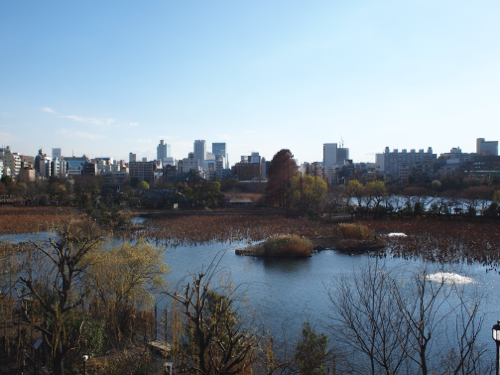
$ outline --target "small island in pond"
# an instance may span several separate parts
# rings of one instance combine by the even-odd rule
[[[385,243],[364,240],[329,237],[305,238],[294,235],[283,235],[279,236],[273,236],[260,243],[235,250],[235,255],[262,257],[285,257],[290,258],[311,257],[312,253],[324,250],[337,250],[342,252],[355,253],[363,253],[369,251],[376,251],[381,250],[385,247]]]

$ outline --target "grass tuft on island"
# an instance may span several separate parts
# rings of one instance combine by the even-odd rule
[[[236,249],[236,255],[246,255],[266,257],[290,257],[294,258],[303,257],[310,257],[312,254],[313,244],[309,239],[295,235],[276,235],[270,237],[263,242],[258,244],[249,246],[243,249]]]

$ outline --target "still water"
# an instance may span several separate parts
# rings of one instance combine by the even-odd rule
[[[238,286],[238,292],[245,296],[241,311],[250,319],[257,317],[254,324],[264,324],[275,336],[280,336],[282,326],[286,329],[289,338],[295,340],[300,333],[302,322],[307,321],[318,331],[328,331],[329,316],[331,312],[326,290],[332,287],[332,279],[344,273],[350,275],[368,262],[375,260],[367,255],[354,255],[344,254],[334,250],[326,250],[304,259],[267,259],[239,256],[235,255],[235,249],[249,245],[245,241],[169,247],[165,247],[165,262],[169,265],[170,271],[166,278],[169,282],[169,288],[180,290],[191,280],[191,275],[207,268],[214,260],[219,261],[218,268],[222,277],[230,277],[234,285]],[[481,307],[486,317],[478,340],[494,349],[490,326],[500,319],[500,275],[495,272],[486,272],[483,266],[458,263],[437,264],[425,263],[419,260],[406,261],[393,258],[385,258],[378,262],[384,262],[389,269],[397,267],[410,270],[416,267],[427,267],[429,272],[446,272],[471,278],[475,281],[463,286],[471,291],[476,288],[486,296]],[[21,235],[0,235],[0,241],[18,242],[23,241],[46,241],[53,233],[42,232],[37,234]],[[168,305],[168,300],[164,298],[158,302],[160,309]]]
[[[272,333],[279,335],[282,326],[286,327],[288,335],[296,336],[300,333],[302,322],[308,320],[319,331],[323,329],[326,333],[331,311],[326,290],[332,287],[332,279],[342,274],[350,275],[368,262],[376,259],[367,255],[347,255],[334,250],[328,250],[315,254],[311,258],[295,259],[267,259],[239,256],[235,255],[235,249],[247,245],[243,242],[235,243],[227,242],[194,246],[181,246],[165,249],[165,260],[172,270],[166,275],[172,289],[181,289],[190,279],[189,274],[200,271],[202,267],[206,268],[216,257],[220,257],[219,269],[226,271],[230,274],[234,285],[241,285],[240,289],[246,293],[247,299],[245,308],[259,315]],[[484,267],[478,265],[425,263],[419,260],[407,261],[399,259],[384,258],[378,262],[384,262],[389,269],[396,267],[407,270],[426,267],[429,273],[445,272],[453,274],[455,278],[463,276],[473,279],[473,282],[462,286],[472,292],[475,287],[486,296],[481,307],[486,315],[479,341],[494,346],[491,336],[490,326],[500,318],[500,275],[493,272],[486,273]]]

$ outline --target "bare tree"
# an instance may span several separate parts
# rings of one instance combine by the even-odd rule
[[[426,280],[426,270],[421,272],[415,272],[411,277],[411,282],[404,285],[396,286],[393,292],[393,297],[397,304],[398,313],[403,316],[406,323],[404,329],[408,332],[406,349],[406,353],[409,359],[419,366],[421,375],[425,375],[429,373],[429,363],[435,357],[439,357],[443,348],[436,345],[434,339],[437,334],[438,329],[450,313],[448,309],[447,301],[451,293],[451,288],[445,288],[444,278],[441,282],[435,283]]]
[[[364,374],[395,374],[403,371],[425,375],[432,373],[473,374],[489,371],[482,362],[486,350],[475,343],[483,321],[480,311],[481,294],[471,298],[465,294],[465,289],[455,284],[449,284],[445,278],[437,281],[428,280],[426,269],[409,270],[405,268],[389,271],[383,266],[374,261],[353,275],[340,277],[327,292],[333,309],[333,332],[338,343],[342,344],[337,350],[338,363],[345,372]],[[352,353],[363,353],[361,357]]]
[[[188,322],[186,329],[187,335],[183,353],[181,353],[181,372],[193,372],[204,375],[213,374],[240,374],[249,368],[256,354],[257,340],[254,334],[244,329],[243,324],[237,312],[238,308],[236,290],[224,288],[220,293],[212,287],[212,281],[217,272],[217,265],[215,261],[206,270],[194,275],[192,279],[181,292],[173,291],[166,291],[165,293],[183,306],[183,313],[186,317]]]
[[[83,303],[87,291],[78,288],[83,284],[79,282],[86,269],[84,259],[85,255],[95,248],[99,242],[99,238],[92,235],[80,235],[80,233],[71,233],[69,226],[62,234],[59,240],[49,239],[47,246],[32,242],[36,263],[36,267],[29,270],[18,279],[27,291],[21,295],[23,299],[23,314],[26,320],[37,330],[41,332],[47,345],[51,348],[53,371],[54,375],[64,375],[64,361],[67,356],[75,347],[75,342],[68,339],[66,329],[68,313]],[[34,276],[34,271],[45,267],[48,272],[43,279],[40,275]],[[42,319],[38,319],[34,312],[34,303],[42,313]]]
[[[455,375],[464,374],[485,374],[492,373],[493,369],[491,365],[482,360],[487,351],[484,344],[477,344],[476,341],[484,321],[484,316],[480,314],[480,307],[483,296],[477,290],[471,295],[467,295],[462,287],[457,292],[457,297],[460,302],[458,310],[455,313],[455,320],[453,329],[450,330],[449,345],[449,353],[443,362],[443,368],[447,369],[447,373]]]
[[[342,275],[327,292],[333,311],[332,319],[334,323],[332,331],[342,353],[337,351],[337,355],[347,370],[361,374],[396,374],[404,362],[406,355],[405,345],[407,341],[404,326],[405,321],[401,314],[397,314],[397,305],[391,293],[394,283],[387,270],[376,263],[368,263],[361,271],[351,275]],[[358,356],[354,358],[346,353],[351,351],[363,353],[367,363]]]

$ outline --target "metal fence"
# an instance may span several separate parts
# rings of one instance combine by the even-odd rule
[[[2,337],[3,349],[3,356],[8,357],[15,360],[15,364],[18,369],[24,371],[21,373],[28,375],[49,375],[25,350],[19,349],[15,342],[7,338],[7,343],[5,337]]]

